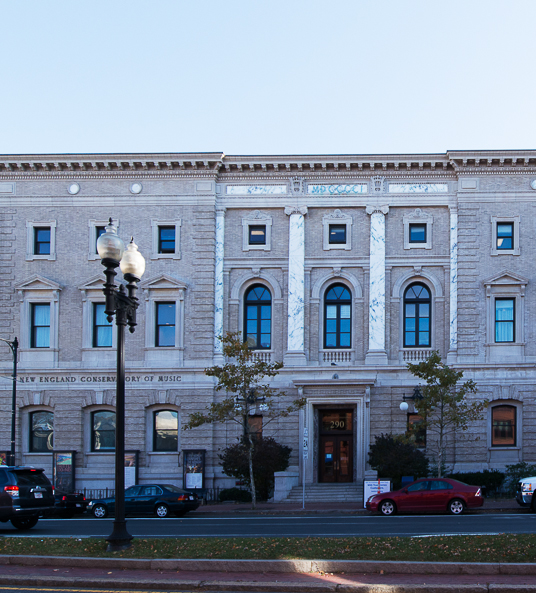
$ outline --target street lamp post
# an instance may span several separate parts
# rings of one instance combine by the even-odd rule
[[[10,457],[8,465],[14,466],[16,462],[15,458],[16,448],[15,450],[16,430],[16,393],[17,371],[18,340],[16,336],[12,342],[1,337],[0,340],[8,344],[11,350],[13,357],[12,389],[11,425],[11,438]]]
[[[115,464],[115,516],[112,533],[107,539],[109,551],[117,551],[129,548],[132,537],[127,531],[125,517],[124,459],[125,421],[125,365],[124,354],[125,326],[129,324],[129,331],[133,334],[136,324],[136,312],[138,305],[138,300],[135,295],[139,281],[145,270],[145,262],[132,238],[125,252],[124,244],[118,235],[110,217],[105,233],[100,236],[97,242],[97,250],[103,266],[106,279],[103,289],[105,297],[105,312],[110,323],[115,315],[117,330],[117,362],[116,407]],[[119,266],[127,283],[126,291],[124,285],[115,286],[116,268]]]

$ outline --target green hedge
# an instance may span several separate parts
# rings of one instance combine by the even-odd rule
[[[485,493],[489,494],[499,489],[503,483],[505,478],[505,473],[498,470],[484,470],[479,472],[468,472],[450,473],[447,477],[463,482],[469,485],[473,485],[487,488]]]
[[[219,494],[219,498],[220,502],[232,501],[237,502],[251,502],[252,499],[251,494],[248,490],[244,490],[239,488],[233,487],[234,488],[223,489]]]

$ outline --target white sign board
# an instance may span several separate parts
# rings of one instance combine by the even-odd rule
[[[377,479],[375,480],[364,480],[364,508],[366,508],[366,503],[369,498],[374,495],[383,493],[391,491],[391,480]]]

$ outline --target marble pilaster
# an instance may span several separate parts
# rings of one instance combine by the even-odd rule
[[[370,246],[370,274],[369,307],[369,345],[365,360],[366,364],[378,364],[385,365],[389,363],[385,346],[385,216],[390,209],[386,204],[382,206],[367,206],[366,211],[371,217]]]
[[[224,282],[223,284],[224,245],[225,215],[225,208],[216,209],[216,227],[215,240],[216,244],[215,251],[215,291],[214,322],[214,356],[223,360],[223,354],[222,343],[218,338],[223,335]]]
[[[457,353],[457,286],[458,282],[457,269],[457,257],[458,253],[457,244],[458,217],[456,208],[450,208],[450,309],[449,328],[450,332],[449,347],[449,352],[448,356],[449,362],[455,362],[455,358]]]
[[[290,218],[289,224],[288,299],[287,324],[287,351],[284,357],[284,363],[288,366],[302,365],[306,363],[304,343],[305,305],[305,272],[304,268],[305,258],[305,246],[304,217],[307,212],[307,206],[300,207],[286,207],[285,212]]]

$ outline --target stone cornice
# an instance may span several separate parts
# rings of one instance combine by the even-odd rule
[[[180,177],[212,177],[224,181],[247,178],[288,180],[292,176],[303,175],[310,179],[342,179],[378,175],[401,178],[454,177],[461,175],[511,174],[536,173],[536,150],[508,150],[504,151],[448,151],[444,154],[354,155],[277,155],[255,156],[227,156],[220,152],[209,153],[98,154],[0,155],[0,177],[19,178],[91,178],[114,177],[122,178],[143,177],[173,178]]]

